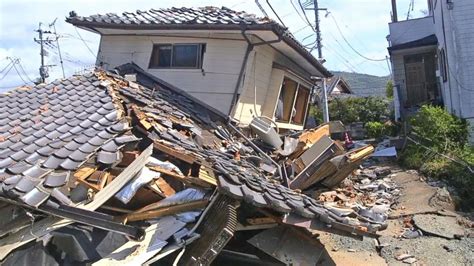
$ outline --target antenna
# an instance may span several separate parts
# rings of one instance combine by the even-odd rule
[[[59,58],[60,60],[61,69],[62,69],[63,78],[65,78],[65,74],[63,61],[61,52],[60,48],[59,39],[59,35],[57,33],[56,29],[55,24],[57,20],[57,18],[55,18],[53,22],[50,24],[49,25],[50,29],[52,26],[54,31],[53,34],[54,34],[57,46]]]

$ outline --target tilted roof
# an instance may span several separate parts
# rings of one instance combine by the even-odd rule
[[[0,118],[3,125],[0,129],[0,193],[2,197],[8,197],[37,208],[49,199],[64,205],[73,205],[67,195],[71,175],[85,164],[103,169],[121,162],[124,146],[141,141],[157,143],[178,158],[187,158],[212,169],[216,176],[219,192],[259,208],[269,209],[281,214],[291,214],[333,225],[347,227],[352,231],[357,231],[358,225],[343,225],[342,218],[334,214],[332,210],[314,199],[281,185],[277,178],[270,178],[251,158],[255,159],[255,152],[235,139],[227,128],[225,119],[183,92],[171,87],[133,64],[127,64],[116,69],[122,74],[135,74],[139,85],[128,81],[119,76],[98,70],[84,75],[56,81],[50,84],[19,88],[0,97]],[[245,150],[248,156],[244,156],[239,160],[234,157],[236,152]],[[359,223],[370,227],[373,223],[362,218]],[[227,144],[223,150],[221,142]],[[367,229],[373,231],[376,227]]]
[[[110,13],[87,16],[79,16],[76,12],[72,11],[66,21],[76,26],[87,27],[109,28],[124,29],[147,29],[168,30],[172,29],[195,30],[265,30],[272,31],[307,60],[324,75],[328,77],[333,76],[287,29],[272,19],[265,17],[261,17],[241,11],[237,11],[224,7],[220,7],[206,6],[208,7],[189,8],[185,7],[179,8],[168,8],[152,9],[143,11],[139,10],[135,12],[124,12],[121,14]]]

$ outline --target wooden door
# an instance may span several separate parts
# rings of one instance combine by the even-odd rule
[[[406,88],[407,90],[407,99],[406,106],[413,106],[419,103],[425,102],[428,98],[426,84],[425,70],[423,61],[420,62],[406,63],[405,64]]]

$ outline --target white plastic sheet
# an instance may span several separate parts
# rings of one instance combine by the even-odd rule
[[[139,174],[135,177],[116,194],[115,197],[125,204],[126,204],[131,200],[138,190],[138,189],[151,181],[156,178],[160,178],[160,173],[151,170],[146,166],[138,173]]]
[[[151,167],[156,166],[170,171],[174,171],[179,174],[182,175],[184,175],[183,174],[179,168],[177,166],[170,162],[164,162],[152,157],[151,156],[147,164],[146,165]]]

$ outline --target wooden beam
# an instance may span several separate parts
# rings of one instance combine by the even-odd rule
[[[193,184],[198,186],[207,188],[211,187],[209,183],[205,181],[195,177],[188,177],[181,175],[178,174],[172,171],[167,170],[157,166],[152,166],[154,167],[149,167],[151,171],[152,170],[174,178],[180,180],[178,181],[184,182],[189,184]]]
[[[151,219],[183,212],[204,208],[209,203],[208,199],[202,200],[194,201],[178,205],[169,206],[153,210],[142,212],[138,212],[126,215],[123,219],[129,222],[136,221]]]
[[[154,145],[154,149],[158,150],[169,155],[179,159],[187,163],[192,164],[196,162],[196,160],[193,156],[180,152],[177,151],[167,146],[156,141],[155,141],[153,145]]]

